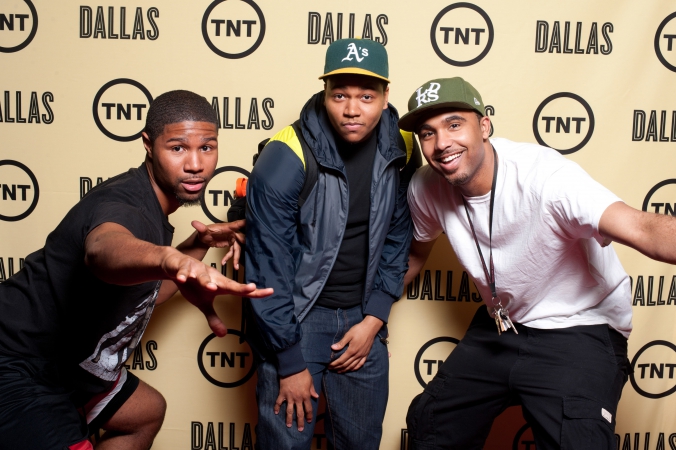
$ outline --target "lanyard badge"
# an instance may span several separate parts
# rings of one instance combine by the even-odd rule
[[[489,226],[489,258],[490,270],[486,265],[467,206],[466,200],[463,195],[463,204],[477,248],[485,275],[492,294],[491,302],[493,310],[490,314],[495,320],[499,335],[511,328],[518,335],[518,331],[509,317],[509,312],[506,307],[502,305],[502,301],[498,296],[496,292],[495,281],[495,275],[492,251],[492,226],[494,203],[498,168],[497,159],[497,153],[493,147],[494,169],[490,199]]]

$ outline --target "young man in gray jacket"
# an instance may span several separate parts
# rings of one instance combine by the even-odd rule
[[[276,293],[267,300],[252,302],[263,362],[259,365],[257,390],[259,413],[257,436],[259,449],[310,449],[316,419],[318,396],[322,391],[328,401],[324,425],[327,438],[336,448],[378,449],[388,394],[388,357],[385,326],[393,303],[401,297],[412,230],[406,195],[409,180],[420,163],[420,153],[413,151],[412,134],[399,132],[397,111],[388,103],[388,59],[384,46],[371,40],[345,39],[333,42],[327,49],[323,89],[306,103],[297,122],[276,134],[263,150],[250,177],[247,196],[247,220],[246,277],[249,282],[273,287]]]

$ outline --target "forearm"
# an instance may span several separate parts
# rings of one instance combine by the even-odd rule
[[[408,270],[404,278],[404,285],[406,286],[412,282],[415,277],[419,274],[427,260],[434,244],[435,240],[426,242],[423,242],[413,239],[410,250],[408,262]]]
[[[202,243],[198,238],[198,233],[196,231],[183,242],[176,247],[177,250],[184,254],[192,257],[198,260],[202,260],[210,247]],[[178,290],[177,284],[170,280],[164,280],[157,297],[156,304],[161,304],[173,296]]]
[[[170,247],[158,246],[136,238],[120,225],[113,227],[107,227],[109,231],[92,234],[87,238],[85,246],[85,263],[98,278],[107,283],[119,285],[133,285],[156,280],[166,279],[167,275],[162,267],[162,262],[177,250]]]
[[[617,202],[609,206],[603,214],[599,223],[599,230],[602,236],[611,239],[616,242],[629,246],[649,257],[656,260],[676,265],[676,217],[639,211],[621,202]]]

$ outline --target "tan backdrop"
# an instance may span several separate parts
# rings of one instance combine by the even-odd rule
[[[423,2],[353,1],[198,0],[193,2],[124,0],[90,1],[0,0],[0,282],[20,269],[24,256],[42,246],[46,236],[90,187],[143,161],[140,134],[150,100],[164,91],[180,88],[194,90],[213,102],[222,123],[219,172],[209,185],[203,206],[182,210],[171,216],[177,243],[191,233],[190,221],[224,219],[236,178],[248,174],[257,143],[293,121],[310,95],[320,90],[324,51],[331,40],[351,36],[379,40],[390,54],[391,102],[404,112],[409,95],[428,79],[461,75],[478,87],[494,120],[494,135],[549,145],[565,154],[634,207],[664,214],[676,215],[676,176],[672,165],[676,148],[676,6],[671,2],[594,1],[545,2],[484,0],[472,3],[429,0]],[[169,404],[166,420],[153,449],[251,449],[255,438],[255,378],[251,350],[241,334],[241,299],[225,297],[217,302],[232,334],[213,340],[202,314],[178,297],[157,309],[141,345],[129,362],[130,370],[165,394]],[[617,250],[631,278],[635,328],[628,345],[635,373],[624,389],[617,418],[618,450],[676,449],[676,420],[673,415],[676,386],[676,270],[618,245]],[[408,405],[460,339],[480,301],[472,281],[460,267],[447,243],[439,241],[424,271],[394,307],[390,322],[391,386],[382,449],[407,449],[405,415]],[[535,449],[519,408],[511,408],[496,421],[486,449]],[[319,418],[314,448],[327,448]],[[210,251],[206,260],[220,268],[221,251]]]

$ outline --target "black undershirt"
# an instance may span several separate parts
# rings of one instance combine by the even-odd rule
[[[370,198],[373,166],[377,144],[377,128],[369,137],[360,143],[350,144],[334,134],[338,152],[344,163],[347,176],[349,197],[349,208],[345,233],[335,262],[324,287],[317,301],[318,305],[331,308],[348,308],[361,304],[363,295],[368,255]]]

